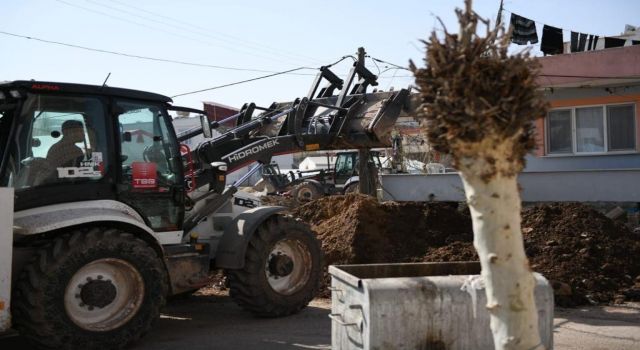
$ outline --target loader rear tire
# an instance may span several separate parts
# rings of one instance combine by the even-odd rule
[[[319,186],[312,182],[305,181],[294,187],[292,191],[292,196],[298,204],[304,204],[322,197],[323,194]]]
[[[74,349],[116,349],[124,347],[138,339],[149,330],[159,315],[167,294],[167,275],[161,260],[153,249],[145,242],[128,233],[112,228],[85,228],[68,233],[54,239],[51,243],[37,251],[34,258],[22,272],[14,291],[15,298],[12,307],[16,329],[25,337],[40,347]]]
[[[246,310],[259,317],[280,317],[296,313],[308,305],[318,291],[322,276],[322,253],[320,244],[308,225],[299,220],[289,216],[275,215],[268,219],[259,226],[250,241],[245,256],[245,265],[242,269],[234,270],[227,270],[230,284],[230,295],[236,303]]]
[[[359,186],[359,182],[356,181],[351,183],[343,189],[343,194],[356,193],[360,193]]]

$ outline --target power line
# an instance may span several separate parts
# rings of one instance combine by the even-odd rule
[[[271,74],[244,80],[230,83],[216,86],[209,88],[188,92],[175,95],[170,98],[174,98],[182,96],[189,95],[202,92],[214,90],[222,88],[241,84],[249,82],[263,79],[279,75],[285,74],[304,69],[310,69],[306,67],[298,67],[300,68],[291,69],[286,71],[278,72]]]
[[[238,42],[238,40],[232,40],[213,36],[201,30],[193,30],[182,25],[178,25],[173,22],[180,22],[173,19],[168,19],[160,20],[141,15],[137,13],[112,6],[93,0],[85,0],[95,5],[104,7],[113,11],[121,12],[121,13],[148,21],[175,28],[179,30],[195,34],[200,36],[209,38],[232,45],[230,46],[219,45],[224,48],[247,55],[265,57],[265,56],[255,53],[257,51],[273,57],[266,57],[267,59],[277,59],[278,61],[282,61],[284,55],[281,51],[274,55],[273,53],[266,52],[262,49],[254,47],[249,47],[246,45]],[[120,3],[120,6],[126,6],[134,9],[138,11],[144,11],[136,7]],[[239,50],[236,46],[246,46],[250,51]],[[303,61],[299,58],[291,58],[298,64]],[[305,59],[304,62],[307,63],[310,59]],[[294,61],[288,60],[289,63]],[[206,43],[212,44],[207,41]],[[193,38],[195,40],[201,40]]]
[[[217,69],[237,71],[257,72],[264,73],[272,73],[267,75],[230,83],[190,92],[174,95],[172,98],[213,90],[236,85],[285,74],[302,75],[317,75],[315,74],[293,73],[302,70],[314,70],[317,68],[305,67],[300,67],[283,71],[273,71],[257,69],[235,67],[205,64],[182,61],[138,55],[121,52],[95,48],[55,41],[2,31],[0,31],[0,34],[20,38],[56,45],[89,51],[151,61],[178,64],[183,65]],[[348,58],[355,59],[352,55],[345,55],[338,60],[326,66],[328,68],[337,64]],[[393,65],[397,67],[388,69],[380,73],[381,74],[392,69],[407,69],[403,67],[377,59],[374,60]],[[395,76],[390,79],[406,77],[411,76]]]
[[[317,68],[307,67],[300,67],[301,69],[288,70],[283,72],[270,70],[237,67],[206,64],[162,58],[138,55],[122,52],[96,48],[56,41],[44,39],[36,37],[13,33],[0,30],[0,34],[20,38],[36,41],[49,44],[67,47],[100,53],[120,56],[137,59],[159,62],[207,68],[226,70],[265,73],[272,73],[277,75],[284,74],[307,76],[314,76],[317,74],[309,73],[294,73],[295,71],[303,69],[315,70]],[[327,68],[335,65],[347,58],[356,59],[351,55],[347,55],[342,57],[338,60],[326,66]],[[397,76],[394,78],[413,77],[411,76]],[[386,80],[389,77],[379,77]]]
[[[399,69],[410,71],[407,67],[404,67],[384,60],[367,55],[367,57],[368,57],[375,61],[389,65],[390,65]],[[387,68],[389,67],[384,67]]]
[[[63,0],[53,0],[65,5],[104,16],[131,24],[167,34],[181,38],[197,42],[203,44],[215,47],[220,47],[247,55],[260,57],[269,60],[277,62],[282,62],[282,57],[276,58],[262,55],[256,52],[250,52],[239,50],[231,46],[227,46],[216,44],[190,36],[188,36],[167,30],[163,28],[159,28],[110,14],[98,10],[75,4],[73,4]],[[99,5],[108,7],[108,5]]]
[[[254,42],[231,35],[219,32],[218,33],[219,35],[235,40],[231,43],[235,44],[239,41],[249,44],[249,46],[258,47],[269,50],[279,55],[283,55],[284,54],[292,57],[295,56],[319,63],[321,62],[316,58],[280,49],[275,48],[262,44]],[[176,22],[192,28],[194,28],[201,32],[201,35],[204,35],[212,37],[209,33],[211,29],[198,26],[188,22],[164,15],[138,7],[116,0],[110,0],[111,2],[119,4],[121,6],[128,7],[157,17],[162,18]]]
[[[239,81],[225,84],[212,87],[184,93],[178,94],[170,97],[173,98],[203,92],[214,90],[222,88],[241,84],[271,77],[284,74],[291,73],[298,70],[309,69],[308,67],[300,67],[294,69],[288,70],[267,75],[253,78]],[[324,67],[328,68],[337,64],[348,58],[352,58],[353,60],[357,60],[351,55],[345,55],[338,60]]]
[[[266,73],[279,73],[276,71],[259,69],[224,66],[198,63],[168,59],[146,56],[132,54],[121,52],[95,48],[55,41],[43,39],[35,37],[18,34],[2,31],[0,31],[0,34],[37,41],[45,43],[68,47],[89,51],[109,54],[122,56],[132,58],[160,62],[170,63],[191,66],[227,70]],[[314,68],[304,67],[307,69],[316,69]],[[304,75],[311,75],[309,74],[301,74]],[[296,73],[299,75],[302,73]]]

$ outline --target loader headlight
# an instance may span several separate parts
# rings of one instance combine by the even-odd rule
[[[228,167],[226,163],[222,162],[213,162],[210,164],[212,168],[219,170],[217,171],[226,172],[228,169]]]

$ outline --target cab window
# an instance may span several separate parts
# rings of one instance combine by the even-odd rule
[[[50,184],[100,180],[104,175],[106,167],[106,153],[107,147],[105,131],[105,112],[102,102],[97,98],[85,97],[30,95],[25,102],[18,129],[17,145],[13,149],[12,157],[17,158],[15,188],[20,190],[46,184]]]

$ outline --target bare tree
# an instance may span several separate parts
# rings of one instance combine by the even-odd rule
[[[508,54],[509,36],[501,26],[492,28],[488,20],[483,19],[471,9],[471,0],[465,0],[465,10],[456,9],[460,25],[459,34],[449,33],[443,24],[444,33],[439,38],[434,30],[426,43],[425,67],[419,69],[411,62],[423,103],[419,112],[427,121],[429,143],[438,151],[451,154],[456,168],[460,171],[473,221],[474,244],[480,258],[491,320],[491,326],[496,349],[543,349],[538,330],[538,320],[534,297],[535,282],[524,250],[521,229],[521,205],[517,176],[524,166],[524,157],[533,147],[533,120],[546,114],[547,106],[535,83],[538,66],[526,51],[513,55]],[[477,34],[479,21],[487,27],[484,37]]]

